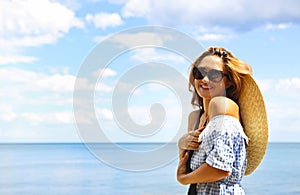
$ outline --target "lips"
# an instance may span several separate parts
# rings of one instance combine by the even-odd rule
[[[200,89],[201,88],[205,90],[209,90],[213,88],[212,87],[207,85],[200,85]]]

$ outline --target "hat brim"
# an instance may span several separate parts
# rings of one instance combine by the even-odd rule
[[[268,124],[266,110],[264,102],[263,97],[259,88],[254,80],[251,75],[245,75],[242,80],[242,87],[240,95],[238,102],[240,109],[241,118],[245,133],[249,137],[249,142],[247,148],[247,164],[246,168],[245,175],[249,175],[258,167],[262,160],[265,154],[267,148],[268,142]]]

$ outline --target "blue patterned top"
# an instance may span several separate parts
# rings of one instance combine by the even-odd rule
[[[202,141],[198,150],[195,150],[191,159],[191,168],[194,170],[206,162],[210,166],[226,171],[230,172],[229,176],[223,179],[209,183],[197,183],[197,194],[213,195],[220,194],[245,194],[240,184],[246,168],[246,146],[248,139],[244,132],[239,120],[231,116],[225,115],[220,115],[212,118],[204,130],[199,137],[199,141]]]

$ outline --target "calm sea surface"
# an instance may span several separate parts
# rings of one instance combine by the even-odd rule
[[[104,163],[93,155],[84,144],[0,144],[0,195],[19,194],[41,195],[48,194],[73,194],[130,195],[160,195],[165,194],[174,195],[185,194],[187,187],[177,183],[175,175],[178,160],[176,159],[165,165],[149,171],[128,171],[117,169]],[[277,195],[288,194],[300,194],[300,143],[294,144],[270,143],[266,155],[261,165],[252,175],[244,177],[243,182],[243,186],[247,194],[256,194],[260,195],[265,194]],[[120,147],[144,149],[148,147],[156,147],[156,144],[120,144]],[[115,159],[119,159],[114,154],[114,149],[111,148],[104,144],[99,144],[98,148],[102,148]],[[124,161],[126,163],[131,163],[138,166],[139,161],[134,162]],[[124,162],[120,159],[121,164]]]

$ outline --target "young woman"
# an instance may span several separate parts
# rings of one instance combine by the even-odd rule
[[[191,68],[189,80],[194,90],[195,98],[191,102],[199,106],[199,111],[194,111],[189,115],[188,128],[188,133],[181,138],[178,143],[180,154],[180,160],[177,172],[177,180],[182,184],[191,184],[188,194],[244,194],[244,191],[240,184],[246,169],[247,164],[247,146],[248,138],[244,132],[240,110],[239,99],[243,85],[243,78],[247,75],[251,75],[252,71],[249,65],[233,56],[233,54],[223,48],[211,47],[196,59]],[[262,101],[260,95],[258,100]],[[192,153],[186,151],[193,151]]]

